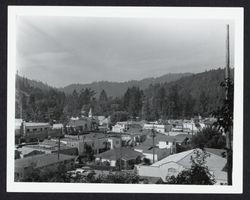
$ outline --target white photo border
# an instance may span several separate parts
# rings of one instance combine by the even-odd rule
[[[228,8],[216,7],[212,8],[206,7],[101,7],[47,6],[8,6],[8,57],[7,64],[8,68],[7,95],[7,169],[6,177],[7,183],[7,192],[49,192],[58,193],[62,192],[75,193],[82,193],[86,192],[90,193],[182,193],[215,193],[219,194],[234,193],[243,193],[243,12],[243,8]],[[15,108],[15,84],[16,62],[16,20],[17,16],[70,16],[93,17],[126,17],[149,18],[186,19],[222,19],[233,20],[235,29],[234,32],[234,66],[235,74],[234,81],[235,85],[234,106],[234,116],[233,167],[233,185],[229,186],[211,185],[213,186],[191,185],[180,185],[126,184],[109,184],[65,183],[34,183],[14,182],[14,146]]]

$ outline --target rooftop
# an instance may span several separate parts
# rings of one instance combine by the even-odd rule
[[[175,154],[169,156],[153,164],[152,166],[158,167],[165,164],[170,162],[174,162],[179,164],[186,168],[189,168],[191,165],[191,156],[195,156],[194,151],[194,149],[190,150]],[[210,155],[206,158],[206,164],[210,170],[215,171],[222,171],[227,162],[225,158],[222,158],[222,157],[215,154],[209,152]]]
[[[177,139],[173,136],[170,136],[162,134],[156,134],[156,135],[154,139],[154,140],[156,144],[162,141],[167,141],[172,142],[176,140]],[[147,144],[151,144],[153,143],[152,139],[153,140],[151,135],[149,135],[145,142],[143,144],[149,145]]]
[[[50,124],[48,123],[34,122],[26,122],[24,123],[26,127],[29,126],[50,126]]]
[[[151,145],[146,145],[140,144],[142,145],[135,146],[134,149],[142,150],[144,154],[145,153],[149,153],[153,154],[153,146]],[[156,154],[158,154],[162,152],[166,152],[167,155],[169,155],[171,151],[169,148],[165,148],[161,149],[158,147],[156,145],[154,150]]]
[[[139,152],[135,151],[131,148],[121,147],[122,148],[118,148],[107,151],[100,154],[95,157],[101,158],[113,160],[117,160],[121,158],[125,160],[128,160],[135,159],[139,156],[143,156],[143,154]]]
[[[56,154],[52,153],[54,154],[42,154],[33,156],[20,159],[16,159],[15,162],[15,167],[18,168],[23,168],[31,166],[34,164],[35,166],[33,167],[37,168],[53,164],[63,161],[68,160],[74,159],[75,157],[76,156],[72,156],[61,154],[60,155],[58,160],[58,154],[54,153]]]

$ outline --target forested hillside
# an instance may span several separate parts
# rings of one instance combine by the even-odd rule
[[[142,89],[136,84],[128,88],[118,97],[112,97],[110,92],[111,88],[107,90],[100,85],[100,94],[91,88],[85,88],[79,91],[75,90],[69,94],[65,93],[60,90],[35,81],[31,82],[27,78],[17,77],[16,86],[17,90],[16,95],[16,118],[21,117],[26,120],[39,121],[50,121],[54,120],[64,122],[71,116],[78,116],[82,114],[86,115],[91,107],[93,111],[94,115],[111,115],[112,121],[125,120],[129,118],[139,118],[148,120],[152,120],[172,118],[189,118],[199,114],[202,116],[209,116],[211,112],[221,105],[224,97],[224,92],[220,84],[224,78],[224,69],[218,69],[182,77],[175,81],[150,84],[147,88]]]
[[[78,93],[79,92],[83,89],[89,88],[95,91],[95,92],[98,97],[103,89],[107,92],[108,97],[109,96],[115,97],[119,97],[123,96],[127,89],[134,86],[138,87],[143,90],[147,88],[150,84],[166,83],[178,80],[183,77],[186,77],[192,75],[191,73],[170,73],[156,78],[147,78],[140,80],[134,80],[123,82],[117,82],[101,81],[95,82],[88,84],[72,84],[60,89],[62,91],[66,93],[64,94],[71,94],[75,89]]]

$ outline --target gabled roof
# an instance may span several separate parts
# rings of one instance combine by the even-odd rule
[[[135,159],[139,156],[143,156],[143,154],[139,152],[132,150],[134,149],[124,147],[118,148],[107,151],[100,154],[95,157],[100,158],[111,160],[117,160],[122,158],[124,160],[130,160]]]
[[[172,162],[174,162],[186,168],[189,168],[191,165],[191,156],[195,156],[194,151],[194,149],[191,150],[171,155],[153,164],[152,166],[160,167],[162,165]],[[224,157],[223,159],[222,157],[215,154],[209,152],[210,157],[209,155],[206,159],[206,165],[208,166],[209,170],[216,171],[222,171],[227,161]],[[198,150],[202,151],[199,149],[198,149]]]
[[[177,163],[178,162],[182,159],[189,155],[193,153],[193,150],[188,150],[190,151],[186,151],[179,153],[171,155],[151,165],[152,166],[158,166],[158,167],[166,163],[173,162]]]

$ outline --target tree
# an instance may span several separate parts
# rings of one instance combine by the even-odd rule
[[[129,116],[128,112],[124,111],[116,111],[112,113],[111,117],[111,121],[114,125],[116,122],[123,121],[127,121],[128,119],[128,114]]]
[[[101,115],[107,115],[108,111],[109,111],[108,104],[108,98],[106,93],[105,90],[102,90],[99,97],[97,109]]]
[[[192,145],[194,148],[199,147],[204,148],[202,147],[221,149],[225,149],[226,147],[226,139],[224,135],[216,128],[211,127],[207,127],[198,132],[197,134],[193,136],[191,141]]]
[[[233,151],[232,146],[233,134],[232,136],[233,128],[233,120],[234,100],[234,85],[230,77],[230,75],[227,76],[229,77],[224,79],[226,80],[221,83],[221,87],[225,88],[226,94],[223,105],[216,110],[212,112],[212,115],[217,118],[217,120],[214,124],[218,129],[219,130],[223,129],[226,134],[226,139],[227,159],[227,165],[228,181],[228,185],[232,185],[232,169]]]
[[[208,107],[208,101],[209,103],[208,99],[209,101],[208,97],[209,98],[205,91],[203,91],[205,90],[201,91],[199,99],[199,108],[200,112],[204,115],[207,115]]]
[[[124,95],[124,106],[125,110],[129,113],[132,118],[134,118],[140,116],[142,107],[142,105],[143,91],[139,89],[140,88],[133,86],[135,87],[129,88],[128,88]]]
[[[181,171],[177,176],[166,177],[166,184],[184,184],[203,185],[213,185],[215,182],[214,176],[211,174],[207,166],[206,165],[206,158],[211,155],[209,154],[205,151],[203,151],[199,149],[195,149],[194,152],[194,157],[191,157],[191,168],[186,170]]]
[[[85,143],[84,146],[86,157],[88,162],[89,161],[93,161],[94,159],[94,150],[93,149],[89,144]]]
[[[178,118],[176,117],[180,116],[181,106],[180,102],[179,89],[178,85],[174,85],[170,87],[168,97],[168,117],[173,118]]]

